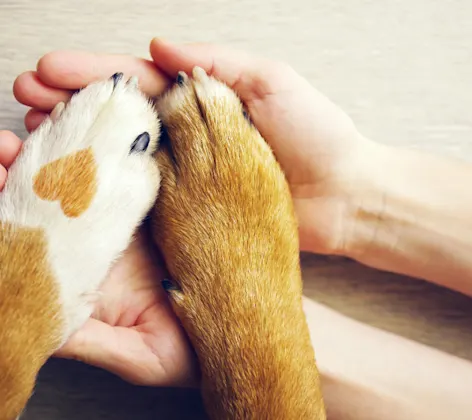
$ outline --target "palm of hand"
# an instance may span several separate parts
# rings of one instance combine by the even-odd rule
[[[123,256],[112,269],[97,298],[94,315],[58,352],[58,356],[77,359],[111,371],[126,380],[141,385],[190,385],[197,375],[192,352],[186,337],[170,307],[166,294],[159,284],[163,276],[163,270],[150,252],[145,233],[142,230]]]

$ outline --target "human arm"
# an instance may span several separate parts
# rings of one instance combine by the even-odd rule
[[[345,218],[350,198],[354,197],[346,186],[363,186],[360,169],[365,162],[359,155],[369,161],[377,146],[367,149],[373,144],[361,137],[348,117],[321,95],[314,91],[309,84],[284,66],[272,65],[272,72],[267,72],[267,62],[255,66],[252,58],[240,57],[216,47],[197,46],[177,47],[154,40],[151,50],[156,63],[172,79],[180,69],[187,70],[197,64],[208,70],[213,66],[216,75],[234,86],[251,106],[251,117],[256,124],[265,130],[264,137],[271,143],[291,182],[292,194],[300,223],[301,245],[303,249],[327,254],[339,252],[343,243],[346,224],[358,220]],[[66,60],[63,53],[52,53],[41,61],[38,70],[43,82],[51,83],[57,91],[80,88],[80,83],[88,83],[96,77],[115,72],[117,64],[124,65],[128,62],[117,63],[112,57],[104,57],[100,65],[96,55],[68,55]],[[353,387],[348,383],[336,379],[333,393],[328,389],[326,396],[328,403],[335,407],[342,405],[354,408],[359,399],[358,388],[364,398],[371,398],[366,405],[373,412],[390,407],[390,402],[382,398],[372,399],[372,390]],[[349,332],[350,328],[344,328],[330,317],[323,317],[321,313],[314,313],[309,321],[313,328],[330,328],[332,334],[340,334],[339,341],[325,339],[313,333],[314,348],[319,356],[322,369],[342,367],[341,360],[345,355],[338,353],[339,360],[323,361],[323,351],[327,352],[334,346],[349,343],[341,341],[343,332]],[[65,66],[70,65],[79,75],[91,68],[86,61],[93,58],[96,62],[95,69],[100,69],[101,75],[88,75],[72,82],[63,75],[67,73]],[[384,352],[385,348],[381,339],[372,347],[367,346],[350,353],[351,358],[358,352]],[[393,387],[404,384],[393,376],[390,382],[387,370],[381,375]],[[34,108],[40,108],[32,95],[22,100]],[[37,112],[28,114],[27,125],[34,129],[33,119],[39,117]],[[283,92],[272,92],[273,85],[284,86]],[[353,328],[361,341],[364,337],[362,329]],[[87,354],[82,354],[83,359],[94,362]],[[263,92],[256,90],[262,84],[267,89]],[[299,138],[294,128],[302,128]],[[366,368],[369,372],[369,359],[365,358]],[[297,88],[292,91],[288,88],[291,83]],[[54,104],[56,99],[51,93],[49,97]],[[333,384],[331,377],[325,375],[329,383]],[[278,117],[288,115],[286,121]],[[362,375],[353,378],[361,381]],[[417,390],[422,385],[416,381]],[[403,352],[397,355],[402,360]],[[301,86],[304,93],[299,95]],[[282,77],[286,81],[278,83]],[[458,372],[452,369],[451,375]],[[369,150],[363,154],[357,152]]]
[[[268,62],[245,53],[210,45],[173,45],[160,40],[152,40],[151,51],[154,60],[163,73],[173,77],[180,68],[187,71],[194,65],[201,66],[232,86],[247,104],[253,121],[274,150],[289,180],[300,226],[300,247],[305,251],[346,256],[372,267],[424,279],[467,294],[472,294],[472,230],[472,194],[468,186],[472,181],[472,165],[418,151],[383,145],[365,138],[346,114],[285,64]]]
[[[347,229],[343,247],[338,253],[375,268],[424,279],[472,296],[472,195],[470,186],[472,182],[472,165],[463,162],[428,154],[423,152],[375,144],[365,158],[366,164],[354,183],[346,184],[346,194],[349,204],[345,222]]]
[[[322,379],[324,398],[328,409],[328,418],[335,420],[352,420],[356,419],[369,420],[441,420],[445,419],[464,420],[469,419],[472,406],[469,390],[472,386],[472,363],[348,318],[320,304],[304,298],[304,307],[317,360]]]
[[[14,88],[18,99],[36,109],[27,115],[26,126],[33,128],[41,117],[39,112],[63,99],[65,89],[77,89],[80,85],[109,73],[117,66],[143,75],[144,88],[153,95],[165,89],[165,77],[172,79],[179,70],[190,71],[193,66],[199,65],[233,87],[247,105],[252,119],[274,150],[289,180],[300,226],[300,245],[303,250],[317,253],[343,255],[373,267],[431,281],[467,294],[472,294],[472,266],[467,255],[472,247],[472,223],[468,216],[472,209],[472,195],[468,186],[472,178],[472,165],[417,151],[382,145],[364,138],[348,116],[285,64],[269,62],[246,53],[212,45],[175,45],[156,39],[151,44],[151,54],[158,69],[152,69],[148,61],[121,56],[106,56],[107,64],[99,65],[101,57],[93,54],[58,52],[46,55],[39,62],[35,79],[44,94],[32,96],[31,73],[25,73],[18,78]],[[67,62],[74,62],[74,72],[67,72]],[[100,74],[90,74],[90,61]]]

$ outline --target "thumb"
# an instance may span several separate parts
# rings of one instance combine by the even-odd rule
[[[69,339],[54,355],[56,357],[75,360],[101,368],[108,370],[113,370],[113,361],[116,357],[116,342],[113,327],[98,320],[91,318],[83,325],[81,329],[74,333]]]
[[[173,369],[167,370],[167,365],[163,366],[161,356],[149,346],[148,341],[143,337],[138,329],[123,327],[114,327],[93,318],[87,321],[82,328],[72,335],[65,345],[53,355],[57,357],[76,360],[108,371],[133,384],[149,386],[171,386],[186,385],[190,382],[189,365],[190,361],[183,359],[186,363],[176,364]],[[177,356],[181,356],[182,352],[176,351]]]
[[[266,96],[293,87],[293,82],[299,78],[296,72],[287,64],[272,61],[254,56],[244,51],[210,44],[198,44],[176,45],[155,37],[150,43],[150,53],[157,67],[172,78],[176,78],[179,71],[190,73],[195,66],[203,68],[208,74],[217,78],[234,90],[246,104],[256,99],[262,99]]]

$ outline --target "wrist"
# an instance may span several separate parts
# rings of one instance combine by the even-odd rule
[[[347,189],[345,218],[339,225],[344,227],[337,253],[374,268],[430,281],[466,294],[472,295],[470,254],[472,250],[470,214],[471,203],[468,180],[472,178],[472,171],[470,165],[413,150],[376,145],[364,157],[357,176]]]
[[[359,254],[365,253],[370,246],[383,209],[383,191],[382,168],[388,166],[387,162],[390,151],[387,147],[373,142],[359,135],[354,152],[346,153],[331,170],[325,181],[318,183],[310,193],[309,199],[301,200],[294,196],[295,207],[299,218],[300,232],[300,246],[301,250],[320,254],[341,256],[356,259]]]
[[[340,225],[344,227],[341,237],[340,245],[334,250],[335,254],[363,262],[372,258],[376,250],[376,242],[385,240],[390,241],[394,239],[395,232],[386,232],[386,226],[393,210],[389,207],[392,199],[396,174],[395,158],[398,152],[395,148],[372,142],[368,142],[356,165],[356,169],[351,178],[345,181],[342,190],[342,196],[345,201],[345,208]]]

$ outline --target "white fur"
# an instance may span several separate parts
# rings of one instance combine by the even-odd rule
[[[10,170],[4,191],[0,195],[0,220],[26,227],[39,227],[45,231],[48,239],[49,260],[59,286],[65,321],[64,340],[85,322],[92,310],[90,298],[97,290],[113,262],[128,245],[136,228],[148,211],[156,198],[160,179],[158,169],[152,154],[157,146],[159,131],[159,121],[153,107],[136,86],[135,80],[128,84],[122,80],[114,87],[111,79],[90,85],[73,96],[64,109],[58,108],[57,115],[47,119],[26,141],[21,154]],[[33,191],[33,178],[45,164],[92,146],[98,170],[97,191],[89,208],[77,218],[70,218],[64,215],[59,203],[40,199]],[[146,131],[150,134],[151,142],[146,153],[130,154],[130,147],[136,137]]]

